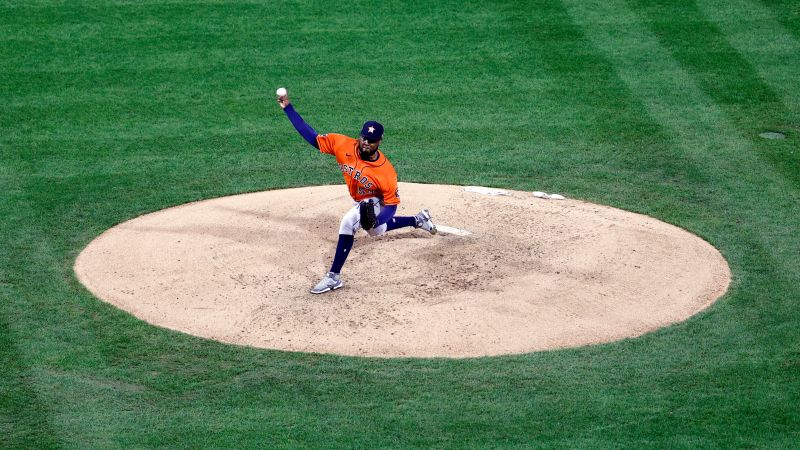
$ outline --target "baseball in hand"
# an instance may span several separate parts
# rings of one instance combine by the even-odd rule
[[[281,87],[276,90],[276,94],[278,97],[282,97],[287,95],[287,91],[285,88]]]

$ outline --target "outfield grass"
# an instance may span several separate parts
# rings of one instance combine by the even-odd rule
[[[238,2],[0,2],[0,230],[0,447],[501,447],[676,448],[795,447],[800,440],[800,8],[795,0],[727,1],[564,0],[520,2]],[[714,244],[728,260],[735,278],[726,297],[687,322],[631,340],[605,345],[516,356],[462,360],[386,360],[289,353],[229,346],[152,327],[92,297],[76,280],[71,268],[79,251],[105,229],[138,215],[194,200],[260,190],[342,182],[333,160],[315,153],[298,137],[273,100],[278,86],[287,86],[298,110],[320,132],[356,133],[364,119],[375,118],[387,125],[384,145],[403,181],[471,185],[554,192],[647,214],[690,230]],[[764,140],[757,135],[766,130],[785,132],[785,140]]]

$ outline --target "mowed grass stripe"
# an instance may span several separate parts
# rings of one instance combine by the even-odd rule
[[[594,42],[616,66],[619,74],[629,88],[646,105],[648,113],[671,132],[672,144],[678,158],[703,167],[709,178],[709,188],[717,190],[710,206],[726,220],[734,223],[739,217],[723,215],[743,209],[755,221],[744,226],[770,228],[782,236],[785,231],[777,225],[795,223],[797,192],[788,180],[759,157],[751,142],[739,132],[719,105],[699,88],[694,78],[662,45],[641,19],[622,2],[612,1],[608,2],[580,3],[567,0],[568,8]],[[618,52],[620,48],[626,49],[625,53]],[[742,189],[743,183],[750,188]]]
[[[516,94],[532,112],[519,114],[529,118],[534,137],[526,142],[534,158],[542,161],[545,169],[542,178],[580,172],[580,184],[562,186],[569,189],[568,194],[655,215],[673,221],[680,221],[692,213],[680,199],[702,197],[707,180],[702,170],[675,159],[666,141],[668,136],[658,123],[648,116],[644,107],[616,74],[614,66],[595,50],[560,3],[536,1],[519,6],[503,26],[501,39],[515,43],[519,52],[511,66],[501,68],[499,72],[512,78],[520,73],[528,73],[534,79],[552,80],[552,86],[543,91],[526,91],[522,89]],[[563,99],[571,99],[569,107],[565,107]]]
[[[162,426],[165,414],[162,407],[173,407],[173,402],[164,402],[174,376],[170,370],[164,370],[157,360],[171,354],[157,347],[176,340],[174,336],[139,321],[129,315],[86,294],[74,279],[72,269],[74,240],[83,240],[85,231],[59,229],[59,223],[80,224],[90,216],[95,220],[104,219],[96,213],[103,209],[79,204],[85,197],[84,186],[74,178],[47,180],[42,177],[31,177],[31,182],[12,204],[28,213],[10,225],[7,235],[13,244],[8,253],[8,270],[20,281],[18,289],[0,307],[16,346],[16,359],[29,365],[27,380],[37,392],[40,404],[46,405],[48,422],[62,447],[127,447],[124,437]],[[202,364],[198,361],[185,365],[190,371]],[[186,376],[184,381],[189,387],[194,379]],[[189,353],[198,349],[184,348]]]
[[[705,360],[719,377],[706,386],[738,383],[786,405],[797,400],[797,390],[792,388],[794,378],[791,367],[784,365],[783,360],[791,355],[798,336],[794,300],[798,294],[795,271],[796,261],[790,254],[797,248],[797,237],[790,230],[797,220],[797,196],[789,181],[762,160],[729,120],[722,109],[703,93],[690,75],[660,44],[641,18],[631,11],[624,2],[608,1],[590,3],[565,1],[570,11],[595,43],[616,66],[623,81],[646,103],[649,115],[671,130],[676,157],[700,166],[706,170],[717,193],[708,206],[707,224],[712,242],[718,242],[731,263],[736,278],[726,304],[713,307],[710,321],[704,321],[698,346],[723,344],[726,352]],[[792,428],[800,425],[789,407],[770,409],[770,402],[763,398],[737,403],[728,398],[687,400],[688,416],[696,416],[707,407],[717,412],[714,416],[707,415],[703,427],[708,432],[744,439],[753,438],[755,433],[766,442],[789,443]],[[763,427],[760,432],[748,420],[730,420],[753,408],[767,413],[759,416]],[[763,377],[771,378],[774,388],[762,385]],[[676,401],[693,390],[675,393]],[[764,361],[760,367],[742,360]],[[781,433],[772,434],[762,430],[770,428]],[[762,196],[772,199],[765,203]]]
[[[681,2],[680,10],[672,3],[665,7],[652,5],[640,0],[631,0],[634,11],[646,18],[645,22],[662,46],[691,78],[706,97],[705,102],[714,104],[724,116],[708,117],[721,125],[714,134],[722,142],[728,143],[730,152],[718,155],[727,159],[735,156],[732,151],[737,148],[750,153],[769,164],[773,170],[769,170],[763,165],[747,165],[752,171],[753,186],[762,190],[755,201],[770,208],[773,215],[778,214],[781,220],[770,224],[772,228],[790,240],[798,239],[784,227],[800,224],[796,200],[800,195],[800,151],[797,136],[791,135],[785,140],[768,140],[758,137],[759,132],[772,126],[788,126],[800,130],[796,106],[787,107],[783,97],[762,80],[757,71],[737,50],[733,48],[714,24],[707,21],[694,2]],[[792,247],[766,241],[773,254],[780,253],[780,259],[794,269],[785,273],[800,275],[800,260],[791,257]],[[729,24],[730,29],[748,30],[752,28],[748,20]],[[788,53],[800,62],[800,54],[790,42]],[[772,64],[768,70],[774,74],[779,71],[781,66]],[[774,171],[781,175],[785,182],[768,175]],[[799,65],[788,70],[800,76]],[[779,182],[770,190],[764,190],[773,180]],[[667,21],[663,17],[682,17],[677,21]],[[708,124],[698,123],[710,130],[715,129]],[[800,78],[792,82],[800,88]],[[784,274],[777,272],[778,277],[785,278]],[[791,89],[791,85],[780,89]]]
[[[0,448],[54,448],[58,446],[58,437],[55,429],[49,424],[49,411],[37,394],[37,381],[26,362],[27,358],[19,352],[14,334],[8,324],[10,319],[3,307],[0,311]],[[0,298],[7,299],[15,293],[2,281],[5,286],[0,286]]]
[[[264,83],[289,70],[285,61],[300,60],[307,51],[292,42],[292,24],[313,18],[308,10],[290,5],[218,4],[191,5],[171,4],[105,4],[92,2],[71,4],[67,7],[53,5],[10,8],[8,15],[0,15],[5,23],[5,48],[9,56],[1,74],[3,85],[14,85],[10,100],[0,105],[0,127],[4,139],[19,142],[30,136],[45,140],[74,138],[105,140],[123,136],[144,139],[161,136],[203,136],[208,129],[222,134],[235,132],[240,127],[265,134],[280,117],[266,117],[262,123],[245,122],[245,118],[263,115],[264,106],[271,95],[271,83]],[[295,20],[277,20],[294,14],[300,16]]]
[[[783,25],[796,39],[800,40],[800,4],[794,0],[759,0],[772,14],[772,17]]]
[[[749,141],[752,151],[756,151],[778,171],[791,181],[795,189],[800,189],[800,152],[796,152],[798,135],[788,140],[769,141],[759,137],[759,133],[766,130],[800,130],[796,109],[787,107],[783,100],[785,96],[780,94],[761,79],[756,68],[730,44],[714,23],[709,22],[694,2],[685,1],[673,2],[666,5],[657,5],[641,0],[631,0],[634,10],[647,19],[647,24],[662,45],[670,54],[692,77],[698,86],[725,114],[736,128],[741,137]],[[732,23],[728,28],[743,31],[753,28],[749,21]],[[796,65],[781,77],[792,76],[800,77],[800,66]],[[796,63],[800,63],[800,53],[794,49],[788,49]],[[781,65],[771,64],[770,71],[776,75]],[[673,20],[678,16],[683,20]]]
[[[713,21],[719,31],[724,34],[727,40],[751,66],[766,84],[783,99],[783,103],[792,115],[789,125],[796,127],[796,131],[800,131],[800,73],[800,41],[794,36],[778,21],[773,13],[760,3],[752,0],[699,0],[696,5],[704,15]]]
[[[782,175],[790,170],[782,166],[780,174],[763,162],[748,136],[743,136],[719,105],[701,90],[689,72],[663,48],[655,36],[633,12],[623,13],[624,9],[613,10],[617,21],[626,23],[624,29],[613,29],[614,21],[608,22],[611,11],[601,9],[592,17],[592,12],[574,7],[573,11],[586,13],[586,27],[593,25],[598,31],[594,39],[615,61],[624,80],[645,101],[649,102],[648,109],[653,117],[671,129],[676,150],[707,170],[719,195],[713,197],[714,211],[722,214],[721,219],[730,223],[725,227],[741,237],[732,243],[749,241],[761,235],[766,240],[760,244],[776,265],[774,275],[781,279],[795,279],[797,259],[791,257],[792,245],[798,238],[789,231],[797,222],[797,192],[792,183]],[[724,217],[725,212],[742,211],[747,215]],[[614,49],[621,47],[628,49],[623,59]],[[772,230],[767,233],[752,230]],[[638,19],[641,25],[634,29]],[[734,70],[731,76],[739,76]],[[743,183],[750,188],[743,189]]]

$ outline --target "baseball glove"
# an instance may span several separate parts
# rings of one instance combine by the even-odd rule
[[[359,205],[360,211],[360,221],[361,227],[365,230],[369,230],[373,228],[376,224],[376,217],[374,207],[372,201],[361,201]]]

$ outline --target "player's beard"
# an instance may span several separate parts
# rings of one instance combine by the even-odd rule
[[[377,147],[374,151],[369,145],[364,145],[366,146],[359,146],[359,155],[362,160],[368,161],[372,160],[374,156],[377,151]]]

